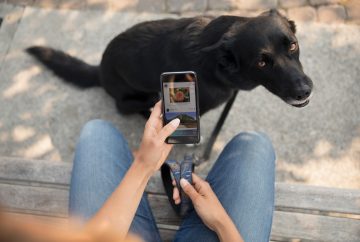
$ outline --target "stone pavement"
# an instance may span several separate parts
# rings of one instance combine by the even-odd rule
[[[145,121],[139,115],[123,116],[117,114],[113,101],[101,88],[80,90],[64,83],[37,63],[23,52],[24,48],[35,44],[47,45],[64,50],[93,64],[97,64],[106,45],[115,35],[138,22],[169,17],[180,17],[176,14],[140,12],[119,12],[85,9],[80,11],[65,9],[43,9],[0,4],[0,16],[6,16],[0,30],[0,156],[15,156],[36,159],[71,162],[76,141],[82,125],[88,120],[95,118],[101,118],[112,121],[127,137],[132,148],[136,148],[139,143]],[[197,171],[205,175],[224,146],[236,133],[246,130],[256,130],[265,132],[272,138],[277,154],[277,181],[295,182],[336,187],[360,188],[360,107],[359,103],[360,87],[360,26],[352,24],[298,23],[298,28],[298,35],[301,51],[301,59],[305,70],[315,83],[314,95],[309,106],[299,109],[289,106],[262,88],[258,88],[251,92],[240,92],[216,144],[210,163],[201,165]],[[207,140],[221,111],[221,107],[204,115],[201,119],[203,141]],[[171,156],[178,157],[186,151],[191,150],[201,153],[204,144],[196,147],[177,146]]]
[[[297,21],[316,21],[328,23],[340,23],[345,22],[360,23],[360,0],[0,0],[0,3],[5,2],[21,6],[32,6],[44,8],[63,9],[71,9],[84,10],[89,9],[119,11],[131,11],[161,13],[168,13],[184,15],[190,15],[202,13],[213,14],[223,14],[224,10],[228,14],[238,14],[246,16],[253,16],[266,9],[273,8],[278,8],[286,15]]]

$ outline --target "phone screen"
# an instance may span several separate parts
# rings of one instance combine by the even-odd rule
[[[200,131],[199,118],[198,101],[197,80],[195,72],[189,71],[184,72],[166,72],[161,74],[161,82],[163,105],[163,115],[164,125],[165,125],[175,118],[180,118],[180,125],[172,135],[170,135],[166,141],[168,143],[198,143],[200,140]]]

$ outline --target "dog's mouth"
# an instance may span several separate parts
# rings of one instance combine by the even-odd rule
[[[300,107],[304,107],[309,104],[310,100],[308,99],[302,102],[303,103],[291,104],[291,105],[295,107],[302,108]]]
[[[305,106],[309,104],[310,100],[310,99],[312,95],[310,95],[310,96],[303,100],[295,100],[291,99],[286,100],[286,104],[287,103],[292,106],[299,108],[305,107]]]
[[[301,108],[307,106],[309,103],[313,93],[311,91],[311,94],[306,98],[302,100],[295,100],[291,98],[286,99],[286,101],[285,102],[292,106],[299,108]]]

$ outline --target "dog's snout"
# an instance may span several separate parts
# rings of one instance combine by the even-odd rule
[[[298,101],[307,99],[310,95],[312,90],[312,82],[306,75],[305,77],[299,78],[297,81],[298,85],[300,82],[300,86],[296,91],[295,99],[298,100]]]
[[[310,87],[307,86],[306,88],[301,88],[303,89],[298,90],[296,98],[296,100],[303,100],[309,97],[311,93],[311,91]]]

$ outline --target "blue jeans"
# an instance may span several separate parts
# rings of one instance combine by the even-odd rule
[[[227,212],[240,232],[245,241],[256,242],[269,241],[274,207],[274,191],[275,153],[270,140],[265,134],[254,132],[244,132],[235,136],[226,146],[215,163],[207,178],[209,183]],[[71,182],[69,208],[71,216],[80,217],[85,221],[89,219],[97,212],[119,184],[133,161],[133,156],[123,135],[110,123],[100,120],[92,120],[86,124],[82,130],[76,149]],[[130,228],[131,232],[140,236],[146,241],[161,241],[157,227],[145,193],[144,193]],[[206,242],[219,241],[217,235],[205,226],[194,210],[183,221],[179,230],[176,234],[175,241],[198,242]]]

